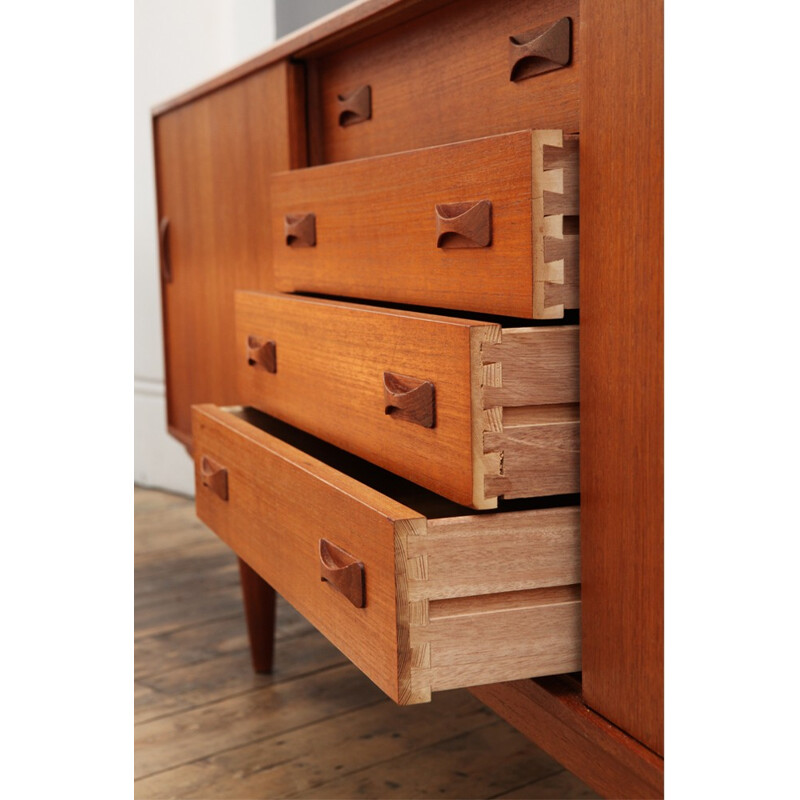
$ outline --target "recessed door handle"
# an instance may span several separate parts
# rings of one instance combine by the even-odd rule
[[[163,283],[167,284],[172,282],[172,268],[170,256],[169,241],[169,229],[170,223],[168,217],[162,217],[159,226],[160,257],[161,274]]]

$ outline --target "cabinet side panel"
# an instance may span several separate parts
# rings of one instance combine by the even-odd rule
[[[236,404],[237,400],[234,375],[233,291],[237,288],[268,290],[273,286],[270,251],[269,174],[305,164],[303,81],[296,76],[301,67],[281,62],[154,119],[159,218],[169,220],[166,242],[171,278],[161,282],[167,386],[167,415],[170,432],[186,444],[191,444],[190,405],[197,403]]]
[[[583,697],[593,709],[658,753],[663,751],[663,3],[616,0],[612,3],[583,3],[581,21],[583,60],[581,99],[580,367],[581,373],[581,508],[583,612]]]

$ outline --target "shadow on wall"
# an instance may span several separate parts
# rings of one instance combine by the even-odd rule
[[[280,38],[348,4],[352,0],[275,0],[276,24],[276,37]]]

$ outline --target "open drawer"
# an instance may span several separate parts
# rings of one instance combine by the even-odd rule
[[[578,195],[578,139],[559,130],[527,130],[440,146],[274,174],[270,180],[275,288],[289,292],[306,292],[536,319],[563,318],[565,309],[578,309],[579,200]]]
[[[400,704],[429,701],[432,691],[580,670],[579,508],[531,508],[500,513],[476,513],[460,507],[252,409],[224,409],[207,405],[193,407],[197,515],[386,693]]]
[[[496,507],[499,495],[507,499],[577,493],[579,488],[578,326],[505,327],[499,323],[293,296],[236,292],[236,334],[239,344],[238,384],[240,400],[463,505],[481,509]]]

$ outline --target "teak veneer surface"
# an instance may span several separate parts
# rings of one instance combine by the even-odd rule
[[[584,61],[581,108],[581,264],[581,495],[583,530],[584,650],[583,691],[587,704],[657,752],[663,753],[663,122],[663,3],[617,0],[611,3],[583,5]],[[620,236],[619,225],[623,223],[636,235]]]
[[[308,292],[528,318],[563,318],[564,309],[578,307],[578,265],[569,245],[577,245],[577,235],[564,234],[564,216],[573,221],[578,213],[577,139],[565,140],[561,131],[533,131],[512,133],[389,155],[278,173],[270,179],[275,285],[278,290]],[[461,209],[483,207],[479,240],[465,248],[463,238],[455,243],[438,237],[442,207]],[[313,213],[315,228],[314,246],[298,246],[284,234],[286,222]]]
[[[233,292],[236,288],[271,289],[272,276],[268,261],[262,257],[270,248],[269,174],[304,164],[303,117],[297,104],[303,95],[296,66],[284,62],[253,74],[229,87],[155,118],[154,133],[159,218],[168,218],[168,245],[172,280],[161,280],[167,391],[167,415],[170,431],[187,445],[191,439],[190,405],[198,402],[235,403]]]
[[[509,498],[569,494],[578,490],[577,330],[575,326],[506,329],[495,323],[309,298],[241,292],[236,295],[239,383],[241,400],[463,505],[485,508],[496,507],[499,494]],[[386,372],[433,384],[435,395],[435,424],[425,426],[386,412],[385,378]],[[277,370],[272,374],[250,363],[246,345],[253,337],[276,342]],[[503,405],[533,407],[528,419],[509,430],[503,424]],[[556,417],[536,412],[540,405],[568,405]],[[509,366],[508,377],[503,379],[503,364],[512,359],[521,363]],[[529,379],[514,383],[515,367]]]
[[[558,128],[570,133],[578,131],[578,92],[580,69],[579,3],[575,0],[494,0],[489,8],[480,0],[459,0],[316,59],[309,58],[309,144],[312,164],[333,162],[465,140],[527,128]],[[567,67],[520,81],[510,81],[509,38],[565,17],[572,18],[572,59]],[[339,126],[339,95],[363,85],[371,86],[371,119],[358,125]]]
[[[332,466],[354,461],[326,444],[259,413],[196,405],[194,412],[198,514],[233,550],[306,617],[392,698],[402,704],[430,701],[432,691],[574,670],[580,667],[579,511],[576,507],[535,509],[476,517],[456,505],[447,517],[429,517],[423,509],[442,514],[441,499],[414,488],[411,508],[375,487],[389,491],[405,481],[365,464],[355,467],[374,485],[368,485]],[[320,578],[320,539],[337,547],[363,566],[365,596],[362,607]],[[203,484],[200,464],[209,457],[228,471],[228,500]],[[524,569],[505,569],[508,564],[525,564]]]

